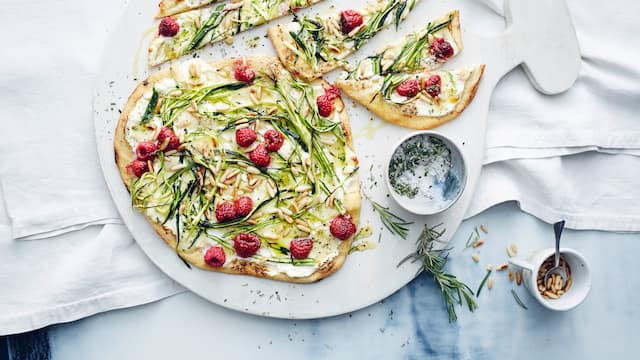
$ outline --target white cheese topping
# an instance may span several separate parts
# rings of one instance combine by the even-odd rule
[[[213,205],[223,201],[232,201],[240,196],[247,196],[251,198],[255,207],[262,205],[254,215],[264,221],[274,218],[278,221],[252,231],[264,241],[256,258],[250,258],[245,261],[262,261],[266,258],[290,261],[289,254],[278,249],[289,249],[291,239],[310,235],[315,243],[309,258],[316,260],[314,265],[298,265],[269,261],[267,267],[272,274],[282,273],[292,277],[305,277],[314,273],[319,267],[338,256],[341,242],[329,234],[328,223],[339,213],[337,209],[325,206],[315,207],[311,215],[293,219],[294,212],[289,205],[293,201],[301,207],[325,201],[327,196],[318,187],[313,194],[305,179],[311,174],[308,168],[315,160],[296,142],[285,136],[285,141],[279,152],[270,154],[273,168],[284,166],[281,161],[291,161],[291,172],[298,173],[293,183],[287,176],[276,184],[282,194],[287,194],[288,200],[263,202],[272,196],[274,183],[250,165],[231,167],[224,166],[218,171],[204,173],[204,182],[206,190],[216,186],[218,190]],[[258,140],[248,148],[241,148],[236,143],[234,125],[219,133],[220,129],[225,127],[227,117],[237,108],[252,107],[269,109],[283,102],[276,92],[257,81],[253,85],[216,96],[204,98],[177,112],[170,126],[184,145],[195,154],[200,154],[213,167],[222,162],[217,149],[231,150],[246,158],[264,138],[265,133],[275,127],[265,119],[252,124],[258,136]],[[216,69],[198,59],[172,65],[171,76],[154,84],[155,89],[160,95],[161,103],[208,86],[233,83],[233,64],[225,69]],[[338,185],[349,188],[358,177],[351,174],[357,168],[357,160],[353,151],[341,144],[333,133],[323,133],[320,137],[323,151],[333,165],[336,176],[334,194],[336,202],[344,202],[345,193]],[[164,126],[159,114],[154,115],[146,126],[140,124],[154,90],[149,88],[133,107],[126,125],[126,138],[133,151],[141,141],[154,141],[160,128]],[[180,217],[181,241],[177,251],[205,253],[208,248],[220,243],[210,233],[224,239],[227,255],[227,267],[235,256],[232,251],[233,241],[230,237],[224,238],[226,232],[234,228],[209,229],[194,240],[195,232],[189,237],[186,217]],[[164,192],[152,190],[156,183],[147,188],[153,193],[147,199],[149,206],[143,207],[143,211],[152,219],[160,223],[166,220],[171,189],[164,188]],[[178,155],[164,157],[162,164],[158,157],[153,165],[156,172],[162,169],[163,173],[157,182],[161,182],[186,166]],[[287,97],[295,104],[305,99],[299,90],[292,88]],[[163,226],[172,232],[178,234],[175,217],[168,220]],[[185,184],[194,180],[193,171],[187,171],[178,178]],[[325,91],[319,83],[312,89],[317,96]],[[209,222],[216,223],[214,210],[205,217]],[[339,112],[335,111],[333,121],[340,122]],[[310,233],[303,232],[300,228],[308,227]],[[248,187],[253,181],[254,187]]]

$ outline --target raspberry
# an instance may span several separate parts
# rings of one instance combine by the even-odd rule
[[[137,177],[140,177],[145,173],[149,171],[148,163],[145,161],[141,161],[143,160],[136,159],[131,162],[131,163],[127,165],[127,170],[131,173]]]
[[[254,150],[249,153],[249,157],[254,164],[260,167],[265,167],[269,166],[271,159],[267,147],[264,143],[260,143]]]
[[[155,151],[157,151],[157,146],[155,143],[149,142],[142,142],[137,145],[136,150],[136,154],[138,159],[143,161],[152,160],[155,156]]]
[[[226,260],[226,256],[225,252],[223,248],[219,246],[209,247],[204,256],[204,262],[208,265],[212,267],[217,268],[221,267],[225,264]]]
[[[313,247],[313,240],[310,238],[298,238],[300,239],[295,239],[291,241],[290,246],[291,255],[296,259],[304,259],[308,257]]]
[[[325,94],[331,99],[329,100],[334,100],[340,97],[341,96],[341,92],[339,88],[337,86],[333,85],[325,89]]]
[[[402,96],[410,98],[417,96],[420,90],[420,85],[417,79],[409,79],[402,82],[396,89],[397,93]]]
[[[334,106],[333,99],[330,98],[332,97],[326,94],[323,94],[318,97],[316,102],[317,102],[318,111],[321,117],[329,117],[333,111],[334,110]]]
[[[245,233],[240,233],[233,239],[234,243],[234,247],[238,256],[245,258],[250,257],[256,254],[261,246],[261,242],[259,238],[255,234]]]
[[[248,147],[252,145],[255,141],[257,138],[255,131],[250,128],[243,128],[237,130],[235,135],[237,144],[242,147]]]
[[[277,152],[282,147],[284,142],[284,138],[282,134],[275,130],[272,129],[265,132],[264,137],[268,152]]]
[[[217,204],[215,212],[216,218],[218,222],[224,222],[236,219],[237,217],[237,211],[236,207],[234,203],[229,201],[225,201]]]
[[[166,37],[172,37],[176,35],[179,31],[180,27],[179,25],[173,18],[169,17],[164,17],[161,21],[159,25],[159,32],[158,30],[159,35]]]
[[[339,215],[332,220],[330,224],[330,231],[333,236],[341,240],[345,240],[352,236],[356,231],[356,227],[352,220],[351,215],[347,214],[345,215]]]
[[[430,51],[437,59],[441,60],[445,60],[452,56],[453,56],[454,52],[453,48],[450,43],[443,38],[436,38],[430,46]]]
[[[433,75],[432,75],[426,80],[425,85],[425,89],[428,94],[432,97],[434,98],[438,96],[440,94],[441,90],[441,78],[439,75],[435,74]]]
[[[350,33],[356,28],[363,24],[363,16],[358,12],[354,10],[346,10],[341,13],[341,17],[340,22],[341,30],[345,35]]]
[[[255,78],[255,73],[253,69],[247,64],[241,60],[237,60],[234,72],[234,76],[236,80],[248,83],[252,83]]]
[[[236,214],[237,217],[244,217],[250,214],[253,209],[253,202],[251,198],[247,196],[241,196],[235,200]]]
[[[180,141],[175,133],[172,129],[166,127],[162,127],[158,135],[158,147],[163,151],[168,151],[177,149],[180,145]],[[163,149],[162,146],[167,138],[169,139],[166,146]]]

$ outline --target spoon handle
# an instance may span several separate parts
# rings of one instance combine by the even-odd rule
[[[559,267],[560,259],[560,239],[565,223],[564,219],[554,224],[555,242],[555,267]]]

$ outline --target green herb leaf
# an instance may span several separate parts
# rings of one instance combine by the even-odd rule
[[[386,228],[393,234],[400,235],[404,240],[408,236],[409,229],[405,226],[413,224],[413,222],[408,222],[396,215],[391,212],[388,207],[384,207],[371,199],[367,197],[371,203],[374,209],[379,215],[381,220]]]
[[[140,122],[140,124],[147,124],[152,118],[155,112],[155,109],[157,105],[158,101],[159,95],[155,88],[153,88],[153,90],[152,95],[144,113],[144,114]]]
[[[524,304],[515,291],[516,290],[511,289],[511,294],[512,292],[513,297],[519,306],[526,310],[528,310],[528,307]]]
[[[480,293],[486,282],[492,272],[493,271],[488,269],[476,292],[476,297],[479,297]]]

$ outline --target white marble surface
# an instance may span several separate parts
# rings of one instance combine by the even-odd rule
[[[73,323],[55,326],[50,331],[53,359],[85,359],[89,353],[92,359],[112,359],[116,353],[119,360],[147,358],[172,358],[233,357],[348,359],[434,358],[439,359],[535,359],[539,358],[590,359],[628,359],[640,357],[640,335],[636,296],[640,285],[640,235],[568,230],[563,237],[563,245],[581,251],[590,261],[594,275],[592,293],[581,306],[567,313],[553,313],[541,307],[520,287],[515,289],[530,309],[519,308],[509,290],[516,285],[510,284],[505,273],[496,273],[493,290],[484,289],[478,301],[480,307],[474,314],[458,307],[459,322],[449,325],[440,295],[429,278],[423,275],[383,302],[354,313],[327,319],[303,321],[274,320],[233,312],[207,302],[187,292],[149,305],[101,314]],[[552,226],[521,213],[513,203],[498,206],[465,222],[454,238],[449,269],[476,289],[488,264],[498,265],[506,260],[505,246],[512,241],[518,243],[521,254],[553,244]],[[462,250],[473,226],[485,223],[490,232],[480,250],[481,261],[478,265],[471,260],[472,250]]]

